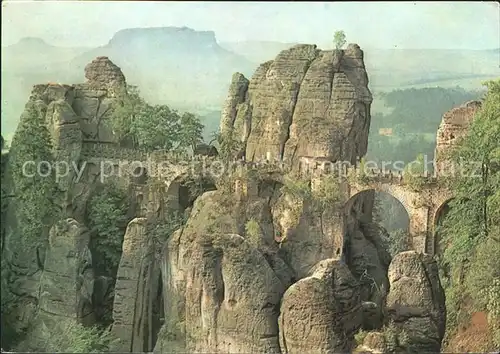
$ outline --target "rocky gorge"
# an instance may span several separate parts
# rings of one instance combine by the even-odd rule
[[[200,177],[172,171],[172,176],[156,182],[145,174],[143,181],[121,176],[113,178],[128,191],[126,219],[123,223],[123,241],[116,274],[102,272],[98,269],[99,251],[93,243],[89,217],[91,199],[103,190],[100,165],[84,153],[90,145],[107,145],[118,154],[112,160],[123,160],[124,147],[117,143],[114,131],[106,123],[127,80],[108,57],[98,57],[85,67],[86,83],[73,85],[47,84],[34,86],[19,126],[44,125],[50,134],[53,160],[86,167],[79,179],[74,171],[58,181],[54,189],[45,193],[56,213],[46,216],[36,234],[36,247],[23,243],[25,212],[31,202],[23,197],[24,187],[14,176],[26,141],[14,138],[6,166],[2,166],[2,184],[6,184],[6,204],[2,211],[2,254],[11,306],[5,317],[25,349],[52,351],[42,340],[62,319],[71,318],[87,326],[103,323],[103,312],[111,312],[110,333],[117,339],[109,350],[123,352],[301,353],[370,352],[439,352],[445,331],[446,317],[445,298],[435,259],[427,254],[409,249],[391,258],[382,241],[383,231],[373,219],[374,191],[360,193],[349,205],[332,201],[318,210],[304,198],[297,197],[284,179],[260,175],[244,194],[223,178],[209,178],[194,192],[185,186]],[[250,79],[234,73],[221,118],[221,134],[235,140],[234,158],[254,161],[268,157],[282,159],[293,172],[301,159],[356,162],[367,152],[371,98],[362,49],[351,43],[345,50],[323,51],[312,45],[297,45],[280,53],[274,60],[261,64]],[[174,212],[187,216],[182,226],[170,232],[158,227]]]

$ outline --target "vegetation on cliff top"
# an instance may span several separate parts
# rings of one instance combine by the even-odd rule
[[[11,168],[13,187],[18,205],[16,209],[17,219],[21,221],[19,225],[19,231],[16,242],[20,242],[26,247],[36,249],[45,244],[50,226],[57,212],[56,207],[52,200],[56,194],[56,185],[51,164],[53,160],[52,149],[52,138],[44,122],[45,113],[41,108],[29,103],[13,140],[9,156],[9,164]]]
[[[127,92],[120,96],[119,103],[111,115],[111,126],[120,143],[133,145],[147,151],[160,150],[184,150],[190,148],[194,149],[195,146],[203,141],[202,134],[204,127],[200,122],[198,117],[191,113],[186,112],[181,114],[165,105],[152,105],[146,102],[141,96],[137,87],[132,86],[128,86]]]
[[[500,80],[487,82],[488,91],[481,109],[475,118],[466,136],[462,139],[452,155],[456,163],[461,163],[465,173],[455,176],[451,182],[454,198],[449,204],[451,208],[445,216],[439,229],[441,237],[441,247],[444,251],[441,261],[443,273],[442,278],[446,291],[448,318],[448,334],[452,335],[462,326],[469,321],[472,314],[477,311],[484,311],[488,313],[492,336],[491,343],[484,343],[484,351],[500,347],[500,261],[500,187],[500,149],[498,143],[500,139]]]

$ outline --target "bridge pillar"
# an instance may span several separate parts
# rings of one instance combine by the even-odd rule
[[[181,183],[177,181],[172,181],[168,186],[166,194],[168,208],[175,210],[179,210],[180,208],[180,200],[179,195]]]
[[[426,244],[428,231],[429,219],[429,212],[427,207],[421,207],[419,208],[412,208],[412,210],[409,210],[409,234],[411,239],[411,243],[412,249],[418,252],[426,253]]]

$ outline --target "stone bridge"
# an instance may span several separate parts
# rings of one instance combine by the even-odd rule
[[[419,188],[415,189],[406,180],[401,172],[375,170],[361,171],[359,166],[355,166],[348,163],[333,163],[324,159],[302,158],[294,170],[284,161],[264,158],[258,162],[239,160],[232,162],[230,173],[234,174],[232,190],[238,198],[251,196],[258,193],[258,183],[248,183],[241,178],[241,169],[258,171],[259,179],[266,179],[284,183],[284,177],[292,173],[311,180],[311,186],[332,174],[342,177],[343,193],[344,212],[349,211],[357,196],[366,191],[385,192],[397,199],[405,209],[409,217],[409,232],[413,249],[434,255],[436,248],[436,227],[441,209],[452,197],[448,189],[440,185],[437,177],[425,175],[418,176],[422,182]],[[86,157],[88,162],[108,167],[112,166],[133,183],[142,184],[137,181],[146,175],[148,179],[156,180],[164,185],[163,189],[175,205],[181,183],[191,177],[202,176],[212,181],[217,188],[225,172],[224,165],[220,159],[159,151],[148,153],[101,144],[83,144],[82,156]],[[365,178],[350,178],[361,175]]]
[[[437,247],[436,228],[440,213],[443,207],[452,197],[450,191],[446,188],[440,185],[435,177],[422,176],[422,185],[417,189],[405,182],[404,178],[400,179],[393,179],[386,176],[388,175],[380,175],[368,179],[364,182],[349,183],[348,188],[348,194],[349,198],[346,204],[345,210],[349,210],[350,206],[358,195],[366,191],[372,190],[386,193],[398,200],[405,209],[409,218],[409,226],[408,231],[411,243],[413,249],[434,255]]]

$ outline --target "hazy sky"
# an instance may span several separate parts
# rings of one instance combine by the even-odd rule
[[[109,2],[87,1],[2,1],[2,45],[12,44],[24,37],[41,37],[51,44],[65,46],[96,46],[106,44],[114,33],[123,28],[173,26],[185,26],[198,30],[214,30],[219,42],[249,40],[264,40],[286,42],[314,43],[326,48],[331,46],[331,37],[335,30],[342,29],[346,32],[348,42],[355,42],[364,48],[370,47],[387,48],[396,46],[400,48],[490,49],[500,47],[500,6],[494,2],[357,2],[232,2],[149,2],[143,1],[129,2],[117,1]]]

